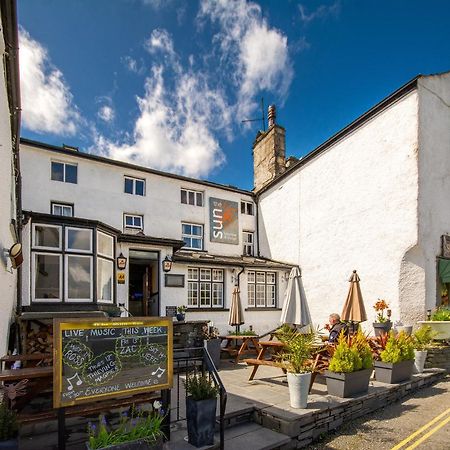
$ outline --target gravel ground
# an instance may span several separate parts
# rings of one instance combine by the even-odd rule
[[[344,425],[335,432],[326,436],[319,442],[308,447],[312,450],[373,450],[387,450],[393,447],[437,416],[450,408],[450,375],[445,380],[412,395],[402,401],[381,409],[371,415],[357,419],[351,423]],[[450,450],[450,421],[417,447],[421,450]],[[411,441],[403,448],[405,449],[423,435],[423,433]],[[440,421],[431,426],[425,433],[437,425]],[[445,417],[450,417],[450,412]]]

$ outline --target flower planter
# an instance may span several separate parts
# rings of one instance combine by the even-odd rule
[[[217,339],[212,339],[206,340],[204,341],[204,345],[209,353],[214,364],[217,369],[219,367],[221,350],[221,341],[218,337]]]
[[[12,439],[0,441],[0,449],[3,450],[18,450],[18,438],[13,438],[15,439]]]
[[[396,363],[390,363],[379,361],[374,361],[375,372],[375,376],[376,380],[383,383],[392,384],[399,383],[403,381],[409,380],[411,378],[414,364],[414,360],[407,360]]]
[[[156,442],[150,443],[145,439],[140,439],[128,442],[118,444],[105,447],[102,448],[112,450],[163,450],[163,439],[161,436]],[[88,450],[91,450],[91,448],[87,442],[86,446]]]
[[[184,321],[185,319],[185,314],[183,313],[177,313],[176,315],[177,321]]]
[[[216,414],[216,406],[217,402],[216,398],[196,401],[190,397],[186,397],[186,411],[188,435],[188,442],[196,447],[200,447],[214,444],[214,437]]]
[[[413,373],[423,373],[427,355],[428,352],[426,350],[424,351],[414,350],[415,356],[413,371]]]
[[[411,335],[413,326],[402,325],[401,327],[400,325],[396,327],[396,331],[399,333],[403,331],[406,335],[410,336]]]
[[[419,321],[418,323],[422,325],[429,325],[433,331],[437,333],[437,336],[433,339],[440,340],[450,340],[450,321]]]
[[[387,321],[385,322],[377,322],[373,323],[374,330],[375,334],[375,336],[379,336],[383,333],[387,333],[391,330],[392,324],[392,322],[391,321]]]
[[[291,373],[287,372],[287,379],[289,388],[290,398],[290,404],[292,408],[303,409],[307,407],[307,403],[310,383],[311,379],[311,373]]]
[[[338,397],[345,398],[360,394],[366,393],[368,389],[370,377],[372,373],[372,369],[364,369],[349,373],[342,373],[329,371],[325,371],[325,374],[327,385],[328,394]]]

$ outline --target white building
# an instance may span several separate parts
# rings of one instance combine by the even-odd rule
[[[0,47],[2,55],[2,66],[0,88],[0,115],[3,119],[0,123],[0,280],[1,302],[0,327],[0,355],[3,356],[6,352],[8,344],[9,331],[16,305],[17,287],[17,270],[13,269],[7,251],[19,240],[19,236],[17,220],[20,209],[20,175],[18,159],[18,141],[20,117],[20,105],[18,67],[17,58],[18,50],[16,6],[14,1],[5,1],[0,4],[2,31],[0,38]]]
[[[347,280],[355,268],[361,278],[361,288],[370,322],[376,317],[372,305],[380,298],[386,299],[392,308],[393,320],[411,324],[424,319],[427,311],[441,302],[437,268],[442,236],[450,234],[450,209],[447,204],[450,196],[450,73],[429,76],[418,76],[389,96],[303,158],[287,168],[272,168],[272,173],[283,173],[270,182],[268,168],[258,168],[269,176],[255,177],[259,215],[261,255],[300,265],[307,299],[315,322],[324,324],[330,312],[341,312],[349,287]]]

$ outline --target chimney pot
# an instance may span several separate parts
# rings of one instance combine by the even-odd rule
[[[275,124],[276,118],[276,109],[275,105],[270,105],[268,108],[268,126],[269,128]]]

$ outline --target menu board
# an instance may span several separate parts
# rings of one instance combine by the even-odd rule
[[[171,388],[173,377],[173,326],[171,318],[133,318],[128,319],[124,318],[87,319],[54,319],[54,390],[53,395],[54,407],[62,407],[95,400]]]

